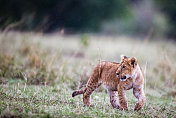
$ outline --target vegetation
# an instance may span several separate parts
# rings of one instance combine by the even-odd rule
[[[118,33],[122,34],[139,35],[147,35],[149,31],[154,35],[174,37],[176,36],[175,32],[176,20],[175,15],[176,11],[175,6],[176,2],[173,0],[109,0],[109,3],[105,0],[58,0],[11,0],[10,1],[4,0],[0,0],[0,30],[3,31],[15,30],[26,31],[32,31],[45,32],[60,31],[64,30],[66,33],[85,32],[91,32],[98,31],[117,34]]]
[[[25,33],[21,34],[12,32],[10,33],[1,33],[0,36],[0,117],[70,117],[146,117],[176,117],[176,66],[175,62],[176,56],[176,48],[174,42],[158,41],[152,41],[148,40],[144,41],[137,39],[136,40],[121,36],[117,37],[97,36],[85,34],[86,35],[73,35],[69,36],[36,34],[32,33]],[[120,54],[124,54],[128,56],[135,56],[138,60],[144,73],[145,79],[145,90],[147,101],[143,109],[138,112],[133,112],[133,108],[136,101],[131,90],[127,92],[127,97],[129,104],[130,111],[120,111],[112,108],[109,101],[109,96],[103,86],[95,91],[92,96],[92,103],[96,106],[92,108],[83,107],[82,96],[72,98],[71,95],[74,90],[84,86],[93,68],[100,60],[115,61],[120,61]]]
[[[169,27],[170,27],[168,31],[167,32],[169,37],[176,37],[176,31],[175,33],[176,27],[176,16],[175,18],[176,10],[176,1],[170,0],[156,0],[155,2],[157,7],[158,5],[159,7],[159,9],[166,14],[164,15],[168,17]]]
[[[112,18],[116,17],[120,17],[126,14],[127,9],[126,6],[126,2],[122,0],[117,1],[115,0],[111,0],[108,2],[105,0],[83,0],[85,1],[79,0],[51,0],[53,1],[45,0],[29,0],[25,1],[21,0],[14,0],[10,1],[2,0],[0,2],[0,28],[4,29],[8,29],[13,28],[20,30],[34,30],[48,32],[58,29],[66,28],[68,30],[80,31],[88,29],[91,30],[97,30],[103,21]],[[15,25],[9,25],[13,23]]]

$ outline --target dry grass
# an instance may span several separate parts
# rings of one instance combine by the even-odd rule
[[[0,96],[2,100],[0,103],[1,108],[0,113],[4,115],[8,114],[18,116],[24,116],[37,115],[65,117],[69,116],[74,117],[96,117],[110,117],[118,116],[129,117],[144,116],[153,117],[157,116],[162,117],[173,117],[176,109],[174,106],[176,101],[176,57],[176,43],[162,40],[150,41],[145,41],[138,39],[120,36],[119,37],[97,36],[91,35],[61,36],[56,34],[48,35],[29,33],[17,33],[11,32],[6,34],[0,33],[0,81],[1,85],[0,90]],[[114,110],[109,104],[108,96],[105,89],[101,88],[97,91],[101,91],[101,93],[93,93],[93,102],[98,101],[97,107],[91,109],[82,107],[82,100],[81,96],[74,99],[70,98],[72,91],[85,85],[93,67],[101,60],[114,61],[119,61],[121,53],[130,56],[135,56],[138,60],[143,70],[146,78],[145,91],[148,99],[145,108],[138,113],[120,112],[118,110]],[[129,99],[130,104],[134,104],[135,101],[130,92]],[[20,107],[16,107],[16,103],[22,99],[27,100],[19,102]],[[33,103],[41,100],[47,101],[45,102]],[[41,96],[47,96],[50,95],[50,97],[44,98]],[[36,92],[42,92],[40,96]],[[44,86],[38,86],[41,85],[49,85],[48,87]],[[9,106],[5,105],[6,101]],[[20,90],[20,94],[18,94],[18,90]],[[37,91],[32,93],[29,91]],[[34,100],[33,96],[37,96]],[[105,108],[101,107],[105,105]]]

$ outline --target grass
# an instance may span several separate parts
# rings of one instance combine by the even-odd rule
[[[87,35],[63,36],[55,34],[51,35],[45,35],[41,34],[9,32],[9,33],[0,33],[0,116],[3,117],[176,117],[176,63],[176,51],[175,42],[160,40],[154,40],[147,41],[120,36],[116,37],[101,36]],[[112,108],[109,102],[109,97],[106,90],[102,87],[95,91],[92,96],[92,104],[96,105],[93,108],[83,107],[82,99],[82,95],[72,98],[71,95],[73,91],[82,87],[86,84],[88,78],[91,73],[93,67],[101,60],[116,61],[120,61],[120,54],[124,54],[128,56],[135,56],[138,60],[144,72],[145,78],[145,91],[147,99],[146,103],[143,109],[138,112],[133,112],[133,108],[135,104],[136,100],[132,94],[132,90],[127,92],[127,97],[130,111],[120,111]]]
[[[72,90],[63,86],[56,87],[46,86],[38,86],[30,85],[32,86],[27,86],[25,90],[23,85],[1,85],[0,93],[1,101],[0,100],[1,109],[0,107],[1,116],[22,116],[20,117],[29,116],[45,116],[70,117],[156,117],[172,117],[176,114],[175,108],[176,104],[173,98],[158,97],[150,95],[147,95],[147,102],[143,109],[141,111],[137,112],[133,112],[132,107],[134,106],[135,102],[134,98],[130,93],[133,91],[129,91],[128,98],[130,109],[130,111],[120,111],[112,108],[109,102],[109,98],[107,94],[103,92],[100,93],[96,92],[92,95],[92,101],[95,106],[94,108],[83,107],[82,100],[82,96],[80,96],[73,98],[71,96]]]

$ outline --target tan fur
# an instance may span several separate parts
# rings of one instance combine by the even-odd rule
[[[94,69],[87,83],[86,88],[73,92],[72,97],[77,96],[75,95],[83,94],[83,99],[84,105],[88,106],[92,106],[90,103],[90,96],[94,90],[100,86],[102,84],[104,84],[106,87],[110,96],[110,102],[113,107],[113,108],[122,109],[128,110],[128,107],[125,94],[125,91],[130,89],[133,88],[134,94],[138,99],[139,99],[137,104],[136,105],[134,110],[138,110],[142,107],[145,100],[142,98],[145,96],[143,92],[143,78],[142,80],[139,78],[143,77],[140,75],[137,77],[138,79],[133,80],[132,77],[125,79],[125,82],[121,77],[126,75],[128,74],[133,76],[132,69],[130,69],[130,64],[128,68],[122,70],[121,68],[126,64],[129,64],[125,62],[127,58],[122,57],[121,63],[106,62],[102,62],[97,65]],[[117,100],[116,95],[117,91],[118,93],[120,105],[117,104]],[[116,74],[118,73],[119,75]]]
[[[123,56],[121,61],[120,66],[117,71],[116,73],[119,73],[120,80],[121,80],[119,84],[119,90],[118,88],[119,97],[120,107],[127,109],[127,102],[125,96],[125,91],[129,89],[133,88],[133,93],[134,95],[138,100],[134,108],[134,111],[136,111],[140,110],[143,106],[145,102],[146,99],[143,88],[144,84],[144,79],[143,74],[139,65],[134,57],[130,58],[125,57]]]

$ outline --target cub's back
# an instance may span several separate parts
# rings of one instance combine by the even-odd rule
[[[116,73],[117,70],[120,65],[119,63],[113,62],[101,62],[101,66],[100,64],[101,68],[101,74],[100,79],[99,77],[101,83],[107,86],[110,86],[114,88],[115,87],[117,87],[118,82],[119,84],[120,78],[117,78]]]

